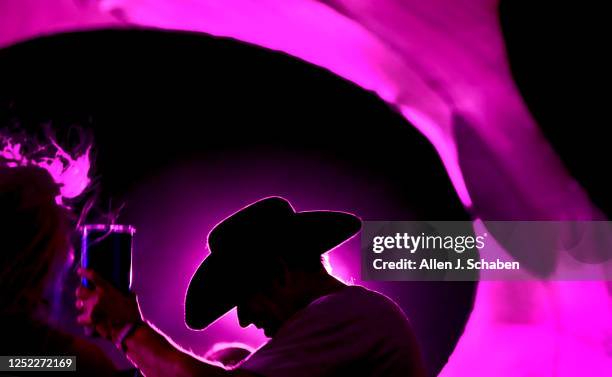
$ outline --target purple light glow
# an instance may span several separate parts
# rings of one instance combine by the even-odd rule
[[[307,162],[303,157],[287,158],[280,161],[274,159],[260,161],[246,173],[242,167],[252,160],[251,156],[240,158],[232,155],[222,164],[201,163],[187,166],[176,166],[164,172],[151,181],[143,182],[129,196],[130,210],[125,213],[129,222],[137,225],[139,230],[134,257],[134,290],[138,293],[142,310],[164,333],[171,334],[177,345],[196,354],[204,355],[215,343],[233,341],[241,342],[255,348],[264,343],[266,338],[261,331],[252,326],[245,329],[239,327],[235,308],[204,331],[204,335],[187,329],[184,324],[183,301],[188,284],[195,270],[208,253],[206,246],[206,236],[215,225],[242,207],[271,194],[279,195],[288,199],[298,211],[325,209],[342,211],[348,209],[360,216],[375,216],[382,211],[400,217],[399,211],[394,211],[393,199],[378,198],[381,187],[349,195],[357,187],[368,187],[363,181],[346,171],[318,161]],[[354,237],[327,254],[335,276],[346,282],[364,283],[359,280],[359,239]],[[330,190],[318,180],[334,182],[337,190]],[[301,172],[288,180],[285,174],[288,170]],[[156,260],[150,260],[147,255],[156,255]],[[179,191],[181,195],[168,195]],[[310,178],[316,175],[318,179],[314,181]]]
[[[475,216],[500,220],[513,218],[584,219],[603,217],[591,204],[586,194],[567,172],[542,135],[521,98],[510,73],[497,15],[498,2],[494,0],[466,1],[439,0],[424,2],[416,0],[347,1],[339,0],[323,2],[298,0],[287,3],[273,0],[257,1],[234,0],[220,4],[209,0],[178,2],[166,0],[122,0],[83,2],[66,0],[9,2],[0,0],[0,12],[8,18],[32,21],[0,25],[0,44],[8,45],[17,41],[61,30],[80,30],[107,25],[112,19],[115,25],[128,25],[194,31],[229,37],[287,53],[323,67],[377,94],[384,100],[397,107],[404,116],[431,141],[441,157],[458,195],[466,207],[476,209]],[[492,148],[491,152],[500,160],[506,182],[483,181],[475,177],[461,151],[465,139],[457,136],[456,114],[469,120],[469,128]],[[486,192],[509,191],[505,197],[524,209],[519,213],[508,213],[504,208],[490,205]]]
[[[230,359],[234,359],[232,364],[237,363],[237,358],[242,359],[255,351],[255,349],[245,344],[237,342],[219,342],[221,343],[216,343],[204,357],[204,358],[210,362],[215,362],[223,365],[219,359],[226,358],[229,356]]]
[[[82,194],[90,183],[88,175],[91,166],[89,154],[90,156],[91,145],[87,147],[86,151],[82,154],[78,154],[74,157],[63,149],[52,138],[45,145],[32,142],[27,142],[34,152],[32,153],[25,153],[22,149],[23,144],[15,141],[11,137],[0,134],[0,161],[10,167],[34,165],[47,170],[57,184],[60,185],[60,193],[56,198],[56,202],[61,205],[64,204],[64,199],[72,199]]]
[[[552,375],[561,377],[578,375],[591,376],[607,376],[612,369],[612,361],[608,350],[612,332],[610,297],[605,283],[607,271],[601,270],[601,281],[578,282],[566,281],[493,281],[482,282],[478,285],[474,307],[463,334],[440,377],[463,376],[468,369],[471,375],[545,376]],[[476,231],[482,232],[486,229],[481,220],[474,222]],[[493,238],[487,247],[502,248]]]

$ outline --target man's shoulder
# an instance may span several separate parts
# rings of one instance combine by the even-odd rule
[[[321,297],[312,302],[286,322],[276,334],[276,338],[283,338],[287,336],[293,337],[297,335],[318,334],[342,334],[356,338],[363,337],[371,338],[380,337],[394,337],[411,332],[408,320],[401,309],[391,299],[384,295],[361,286],[347,286],[330,294]]]
[[[348,301],[361,304],[368,303],[373,305],[393,308],[397,308],[397,306],[393,300],[383,294],[359,285],[349,285],[331,295],[327,296],[323,298],[331,299],[334,298],[340,301]]]
[[[365,368],[374,375],[411,375],[418,356],[418,350],[407,319],[399,307],[389,298],[382,294],[360,286],[347,286],[314,301],[288,321],[270,341],[256,352],[240,367],[264,375],[298,375],[302,376],[319,375],[324,371],[329,372],[357,366]]]
[[[339,343],[350,343],[354,351],[367,353],[378,346],[377,354],[390,354],[409,355],[417,349],[415,337],[408,319],[398,305],[388,297],[381,293],[373,291],[361,286],[347,286],[331,294],[322,297],[316,300],[282,327],[270,345],[297,341],[310,344],[325,343],[336,343],[340,339],[347,339]]]
[[[323,297],[313,303],[312,310],[342,312],[344,317],[351,317],[355,319],[362,319],[370,321],[374,320],[378,322],[383,319],[387,320],[407,322],[407,319],[400,307],[392,300],[388,297],[378,292],[370,290],[362,286],[356,285],[351,285],[331,294]]]

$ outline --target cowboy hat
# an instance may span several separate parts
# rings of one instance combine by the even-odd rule
[[[262,267],[276,257],[289,258],[297,258],[309,255],[321,255],[348,240],[359,231],[362,222],[355,216],[344,212],[320,211],[295,212],[288,201],[279,197],[268,197],[249,205],[230,216],[215,226],[208,236],[208,246],[210,254],[197,269],[190,282],[185,299],[185,320],[188,327],[199,330],[204,329],[224,314],[237,305],[244,292],[265,278],[262,274]]]

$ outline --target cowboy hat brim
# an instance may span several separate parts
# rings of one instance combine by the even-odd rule
[[[187,291],[185,302],[185,321],[188,327],[195,330],[201,330],[207,327],[237,305],[245,291],[260,278],[256,266],[266,262],[266,258],[270,258],[271,254],[265,252],[266,245],[253,245],[240,261],[230,253],[220,253],[212,252],[202,263],[196,271],[192,278]],[[338,246],[354,236],[359,230],[362,222],[354,215],[342,212],[322,211],[311,211],[294,213],[291,220],[292,242],[284,248],[285,252],[322,254]]]

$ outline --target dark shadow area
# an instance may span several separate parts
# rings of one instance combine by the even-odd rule
[[[544,133],[571,173],[588,192],[592,200],[609,216],[612,212],[612,199],[609,194],[612,190],[612,183],[604,172],[611,159],[609,133],[608,90],[610,59],[607,49],[609,30],[609,12],[604,9],[604,4],[579,4],[575,2],[535,2],[527,0],[501,2],[500,17],[513,75],[528,106]]]

